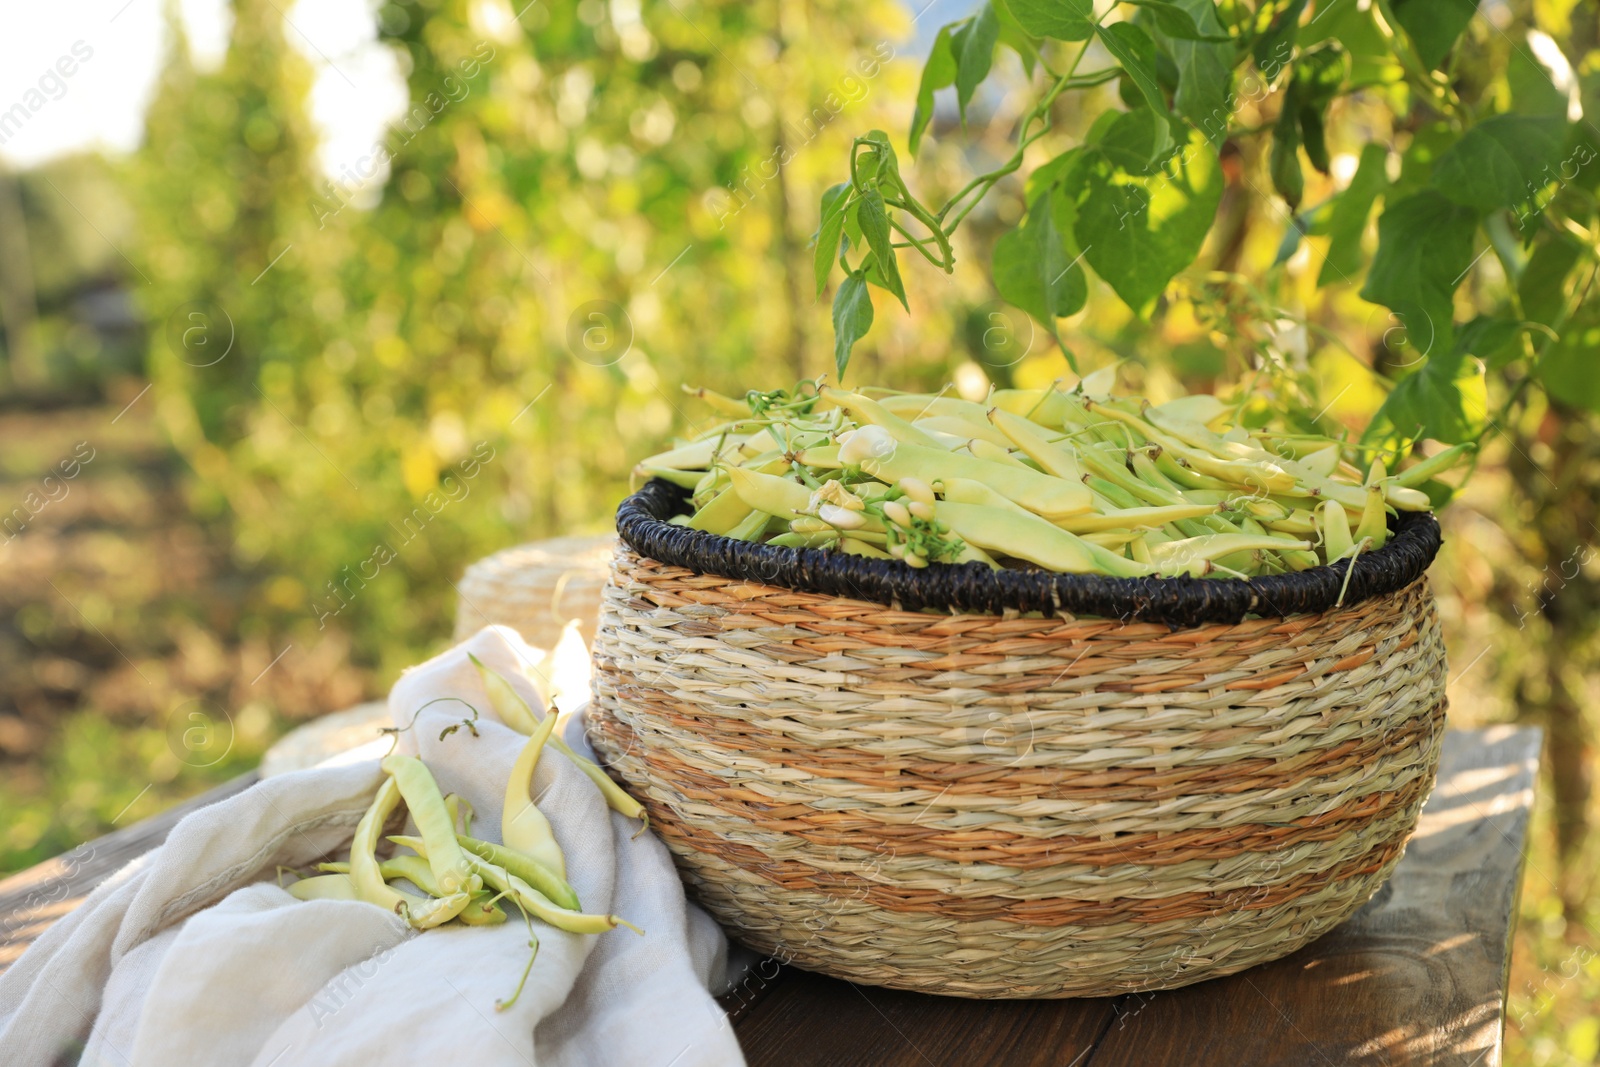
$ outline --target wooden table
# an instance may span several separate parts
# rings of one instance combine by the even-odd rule
[[[1494,1067],[1500,1064],[1511,933],[1516,915],[1526,837],[1542,737],[1537,729],[1498,727],[1448,733],[1439,781],[1405,857],[1388,884],[1348,922],[1290,957],[1225,978],[1170,992],[1070,1001],[968,1001],[864,987],[765,963],[723,1000],[752,1067],[927,1067],[1141,1067],[1164,1064],[1225,1067],[1413,1064]],[[248,787],[254,776],[247,776],[162,815],[96,841],[0,882],[0,969],[119,865],[159,844],[183,813]]]

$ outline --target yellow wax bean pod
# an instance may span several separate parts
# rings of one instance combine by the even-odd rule
[[[529,914],[558,929],[580,934],[594,934],[606,932],[620,925],[625,926],[642,936],[644,931],[615,915],[586,914],[560,908],[521,879],[500,867],[469,855],[469,861],[485,883],[506,894]]]
[[[533,858],[564,880],[566,872],[563,853],[555,839],[550,823],[531,797],[532,780],[540,756],[556,724],[556,716],[548,713],[538,725],[520,752],[507,781],[502,812],[501,836],[506,845]]]
[[[314,900],[341,900],[358,901],[362,899],[358,894],[353,883],[347,873],[331,873],[298,880],[287,887],[287,891],[296,898],[303,901]]]
[[[635,477],[642,482],[654,478],[659,478],[687,490],[693,491],[699,483],[703,473],[699,470],[683,470],[655,467],[647,463],[640,463],[634,470]]]
[[[981,423],[986,419],[986,409],[983,405],[954,397],[942,396],[936,397],[930,394],[894,394],[875,398],[882,407],[896,415],[914,422],[920,419],[937,416],[944,416]]]
[[[1090,513],[1058,520],[1057,525],[1063,529],[1078,535],[1120,530],[1154,529],[1171,522],[1188,519],[1200,519],[1219,514],[1220,508],[1213,505],[1186,504],[1161,507],[1141,507],[1120,509],[1103,514]]]
[[[727,532],[726,536],[740,540],[759,541],[774,517],[758,510],[752,510],[747,516]]]
[[[549,744],[577,767],[599,789],[611,810],[630,818],[639,818],[642,824],[636,836],[648,829],[649,817],[642,804],[630,796],[607,775],[598,765],[573,751],[557,733],[549,736]],[[503,678],[501,684],[489,690],[490,701],[502,718],[518,714],[537,722],[538,715]],[[480,671],[498,677],[493,671],[480,666]]]
[[[514,730],[525,735],[531,735],[538,725],[538,719],[505,678],[497,672],[488,667],[473,654],[469,653],[469,659],[476,668],[485,687],[490,704],[504,723]],[[548,699],[541,688],[541,699]]]
[[[463,890],[438,899],[417,897],[399,892],[386,884],[376,857],[376,847],[385,824],[400,803],[401,792],[393,777],[385,776],[372,803],[356,827],[351,846],[349,878],[359,899],[400,915],[415,928],[426,929],[441,925],[460,914],[469,902],[470,893]]]
[[[1385,501],[1398,510],[1415,511],[1430,511],[1431,503],[1427,495],[1419,490],[1402,485],[1392,479],[1384,485]]]
[[[1347,516],[1342,505],[1337,500],[1326,500],[1316,512],[1322,535],[1323,555],[1329,564],[1353,553],[1354,543]]]
[[[980,439],[1007,449],[1011,442],[986,421],[979,423],[960,416],[941,415],[927,417],[916,420],[913,424],[919,428],[933,432],[946,434],[962,440]]]
[[[838,545],[839,550],[849,554],[872,558],[888,559],[892,557],[886,552],[872,544],[855,537],[844,537],[839,540]]]
[[[1224,403],[1212,394],[1199,393],[1176,398],[1158,405],[1153,405],[1150,409],[1169,417],[1208,426],[1214,423],[1227,414],[1228,408]]]
[[[819,445],[803,449],[796,453],[795,461],[802,465],[815,468],[831,470],[842,469],[845,465],[840,459],[840,447],[836,445]]]
[[[822,397],[844,409],[859,423],[878,426],[885,430],[898,442],[934,448],[941,448],[940,442],[930,434],[918,428],[909,421],[893,413],[874,400],[859,394],[825,387],[821,392]]]
[[[430,863],[442,897],[462,891],[471,892],[481,887],[481,883],[475,883],[466,863],[465,856],[456,839],[454,820],[444,803],[442,794],[433,776],[419,758],[393,753],[383,759],[380,766],[395,781],[423,839],[429,843]]]
[[[568,882],[532,857],[505,846],[498,845],[458,834],[458,841],[465,850],[518,876],[562,907],[575,910],[581,906],[578,895]]]
[[[704,471],[709,468],[721,438],[706,438],[655,454],[641,462],[640,467],[648,467],[655,470]],[[727,440],[730,445],[736,445],[743,438]]]
[[[1367,501],[1354,536],[1357,541],[1367,539],[1374,550],[1383,547],[1388,538],[1387,519],[1387,510],[1382,486],[1373,483],[1367,489]]]
[[[1073,481],[1081,481],[1083,474],[1082,467],[1072,450],[1055,441],[1035,422],[995,407],[987,414],[993,424],[1007,439],[1049,474]]]
[[[731,466],[728,471],[734,490],[749,507],[765,513],[787,519],[809,510],[812,491],[800,483],[789,479]]]
[[[1089,511],[1093,503],[1089,489],[1081,482],[1058,478],[1025,467],[1004,465],[957,453],[950,453],[909,445],[900,445],[887,456],[862,460],[862,468],[879,480],[892,484],[903,478],[911,478],[928,484],[948,478],[964,478],[985,483],[1007,498],[1033,513],[1052,520]]]
[[[954,562],[958,563],[979,562],[995,570],[1001,569],[999,563],[980,547],[969,542],[963,542],[963,546]]]
[[[1038,517],[1000,508],[946,501],[936,505],[936,515],[962,540],[990,551],[1036,563],[1051,570],[1068,573],[1105,573],[1120,576],[1142,576],[1150,573],[1148,569],[1098,546],[1090,544]]]
[[[989,406],[1047,427],[1060,427],[1069,415],[1074,402],[1068,395],[1053,387],[1046,389],[997,389],[989,396]]]
[[[707,388],[691,388],[685,384],[683,391],[689,395],[703,401],[715,411],[740,419],[748,419],[751,415],[750,406],[743,401],[729,397]]]
[[[1011,450],[983,439],[971,438],[963,443],[962,448],[977,458],[1004,465],[1021,467],[1025,469],[1036,469]]]
[[[1033,515],[1020,505],[999,493],[983,482],[971,479],[954,477],[945,479],[939,484],[945,500],[953,503],[968,504],[997,508],[1028,516]]]
[[[689,528],[716,534],[725,534],[736,527],[752,510],[730,485],[722,490],[705,506],[696,511],[688,523]]]
[[[1151,545],[1151,557],[1158,565],[1181,564],[1196,560],[1212,561],[1239,552],[1268,551],[1303,551],[1311,548],[1310,542],[1245,533],[1232,534],[1214,533]]]
[[[1282,467],[1278,459],[1254,449],[1263,458],[1246,460],[1222,458],[1203,448],[1191,446],[1174,435],[1157,428],[1139,417],[1118,409],[1112,405],[1090,401],[1089,406],[1093,412],[1123,423],[1183,461],[1196,472],[1227,482],[1273,490],[1292,490],[1296,483],[1294,474]]]

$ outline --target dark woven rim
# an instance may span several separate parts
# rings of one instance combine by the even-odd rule
[[[762,545],[673,525],[665,520],[686,510],[687,491],[657,478],[621,502],[615,520],[621,538],[642,556],[702,573],[821,594],[872,601],[906,610],[937,609],[964,613],[1045,612],[1166,623],[1177,628],[1211,622],[1235,623],[1250,615],[1277,617],[1318,612],[1345,605],[1403,589],[1425,573],[1442,543],[1439,525],[1431,513],[1401,512],[1391,526],[1392,536],[1382,549],[1360,556],[1345,587],[1348,561],[1287,574],[1244,579],[1124,578],[1015,570],[995,571],[980,563],[913,568],[897,560],[882,560],[817,549],[796,549]]]

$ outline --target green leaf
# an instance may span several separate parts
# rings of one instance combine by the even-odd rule
[[[904,307],[909,310],[892,243],[892,236],[882,195],[875,189],[871,189],[860,200],[859,219],[863,234],[883,275],[884,287],[898,298]]]
[[[873,310],[864,272],[858,270],[847,277],[836,292],[832,308],[832,317],[835,335],[835,357],[838,378],[842,383],[854,344],[867,333],[873,323]]]
[[[1461,326],[1456,335],[1455,353],[1458,357],[1470,355],[1486,360],[1491,368],[1497,368],[1509,363],[1518,354],[1512,346],[1517,339],[1532,324],[1513,320],[1480,315]]]
[[[1224,184],[1217,153],[1198,131],[1187,131],[1187,144],[1161,167],[1128,169],[1126,162],[1148,156],[1129,152],[1127,146],[1148,145],[1159,117],[1143,109],[1122,114],[1109,126],[1098,144],[1085,146],[1082,164],[1069,169],[1064,185],[1078,207],[1074,236],[1089,262],[1135,312],[1142,314],[1176,274],[1190,265],[1197,256],[1214,219]]]
[[[1295,63],[1293,81],[1284,101],[1284,111],[1293,108],[1301,142],[1312,165],[1321,173],[1327,174],[1331,167],[1325,140],[1323,112],[1345,82],[1348,74],[1349,60],[1342,46],[1335,42],[1327,42],[1307,52]]]
[[[1275,130],[1270,157],[1270,172],[1274,188],[1287,204],[1291,212],[1298,208],[1304,192],[1304,177],[1299,158],[1299,138],[1293,113],[1289,113],[1287,123],[1283,123]]]
[[[1551,179],[1543,173],[1560,162],[1566,128],[1565,118],[1509,115],[1496,115],[1477,124],[1439,157],[1433,168],[1433,183],[1443,194],[1458,203],[1484,211],[1512,207],[1529,200]]]
[[[839,253],[840,240],[842,236],[851,187],[848,183],[841,183],[826,189],[821,200],[821,217],[814,253],[814,269],[816,284],[816,295],[820,298]]]
[[[1600,313],[1593,302],[1579,309],[1578,315],[1562,330],[1559,340],[1550,346],[1536,368],[1537,377],[1550,396],[1561,403],[1594,412],[1600,412],[1600,328]]]
[[[1453,292],[1473,262],[1473,244],[1479,216],[1473,211],[1450,201],[1436,190],[1426,189],[1388,205],[1379,220],[1379,245],[1361,293],[1363,299],[1390,307],[1398,316],[1419,355],[1450,352],[1453,341]]]
[[[1506,78],[1512,101],[1512,110],[1519,114],[1567,116],[1571,102],[1568,93],[1557,88],[1554,82],[1554,72],[1521,43],[1508,50]]]
[[[1363,266],[1361,242],[1374,201],[1387,183],[1387,149],[1377,142],[1368,142],[1362,149],[1357,169],[1349,185],[1335,200],[1328,226],[1329,245],[1327,255],[1317,279],[1319,287],[1335,282],[1351,282]]]
[[[1035,37],[1050,37],[1065,41],[1085,41],[1093,34],[1095,25],[1093,0],[1008,0],[1008,8],[1021,26]]]
[[[1441,64],[1476,11],[1476,0],[1391,0],[1391,7],[1397,20],[1415,45],[1419,56],[1429,69],[1437,68]]]
[[[915,154],[925,131],[934,113],[934,95],[937,90],[951,85],[955,82],[957,71],[956,59],[952,47],[951,28],[948,24],[938,31],[931,51],[923,69],[917,95],[917,102],[910,129],[908,140],[909,152]]]
[[[1073,202],[1057,189],[1045,189],[1030,205],[1021,226],[1001,236],[994,246],[993,275],[997,291],[1009,302],[1027,312],[1056,334],[1056,319],[1079,312],[1087,300],[1087,279],[1072,238]]]
[[[1152,111],[1161,117],[1161,129],[1147,162],[1165,154],[1172,146],[1166,99],[1157,81],[1155,43],[1142,29],[1130,23],[1123,22],[1101,27],[1096,30],[1103,44],[1137,87]]]
[[[1232,111],[1230,106],[1235,47],[1230,43],[1213,43],[1208,40],[1187,40],[1162,32],[1158,34],[1178,69],[1178,87],[1174,96],[1173,110],[1203,132],[1214,146],[1219,146],[1225,138]],[[1208,38],[1226,36],[1212,0],[1173,0],[1174,5],[1187,13],[1199,31]]]
[[[999,26],[998,18],[991,3],[986,3],[968,25],[959,30],[952,40],[957,67],[955,80],[959,111],[964,124],[968,104],[977,87],[987,76],[991,68],[995,46],[998,40]]]
[[[1300,82],[1296,80],[1291,82],[1284,95],[1279,116],[1274,126],[1270,156],[1270,176],[1275,189],[1293,211],[1298,208],[1304,189],[1304,174],[1299,160],[1300,132],[1298,118],[1300,110]]]
[[[1448,444],[1474,439],[1480,434],[1487,418],[1487,391],[1482,363],[1456,358],[1427,359],[1419,370],[1398,382],[1376,414],[1364,437],[1365,441],[1394,447],[1422,439],[1432,439]]]
[[[1289,64],[1298,35],[1300,21],[1308,0],[1289,0],[1288,4],[1278,10],[1272,17],[1270,25],[1256,38],[1252,51],[1256,67],[1270,84]]]
[[[1518,291],[1523,313],[1530,320],[1552,326],[1560,315],[1566,301],[1565,282],[1568,274],[1582,256],[1582,247],[1571,237],[1564,233],[1554,233],[1543,237],[1535,247],[1518,282]]]
[[[1170,38],[1176,39],[1221,42],[1231,42],[1232,38],[1225,34],[1210,34],[1200,28],[1189,11],[1170,0],[1123,0],[1129,4],[1149,11],[1160,31]]]
[[[874,181],[880,188],[887,187],[891,192],[898,191],[905,192],[905,187],[899,171],[898,159],[887,134],[881,130],[873,129],[860,139],[874,146]]]

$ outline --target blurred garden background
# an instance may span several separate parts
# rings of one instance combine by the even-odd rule
[[[680,387],[776,388],[833,368],[828,301],[815,299],[810,250],[822,191],[843,178],[851,139],[877,127],[902,146],[933,32],[974,5],[927,0],[665,0],[431,0],[381,6],[107,0],[10,35],[0,114],[0,875],[17,870],[246,771],[295,723],[383,695],[400,670],[448,643],[462,569],[491,551],[541,536],[605,530],[634,462],[704,416]],[[1572,288],[1600,262],[1600,166],[1587,165],[1550,192],[1569,203],[1515,277],[1495,254],[1475,261],[1456,298],[1461,318],[1514,301],[1528,321],[1554,323],[1565,299],[1578,305],[1540,357],[1569,371],[1548,392],[1524,390],[1514,369],[1482,365],[1466,385],[1483,421],[1484,459],[1445,517],[1447,545],[1434,571],[1452,657],[1451,715],[1456,724],[1539,723],[1550,738],[1511,977],[1510,1063],[1592,1064],[1600,1053],[1593,737],[1600,710],[1600,359],[1600,302]],[[1200,265],[1171,284],[1148,319],[1137,318],[1099,282],[1061,332],[1084,370],[1125,359],[1124,383],[1151,396],[1236,383],[1268,347],[1313,383],[1329,426],[1365,427],[1414,340],[1351,282],[1320,285],[1331,242],[1275,195],[1266,154],[1244,136],[1221,146],[1225,189]],[[1069,373],[1048,335],[997,311],[988,246],[1024,212],[1023,181],[1003,180],[963,229],[954,274],[906,270],[910,315],[886,314],[855,352],[852,380],[901,387],[1044,385]],[[1464,22],[1446,71],[1472,100],[1551,95],[1592,146],[1600,138],[1600,14],[1579,0],[1435,1],[1427,16]],[[1371,83],[1328,109],[1329,174],[1308,173],[1303,201],[1315,205],[1347,186],[1375,144],[1392,180],[1430,164],[1428,120],[1380,46],[1363,56]],[[1029,74],[1004,48],[961,125],[953,102],[940,101],[930,142],[901,166],[933,198],[1008,157]],[[40,136],[76,106],[137,111],[127,143],[49,145]],[[1306,4],[1300,41],[1359,39],[1372,17],[1367,0]],[[89,75],[134,51],[157,72],[148,87],[96,103]],[[1071,99],[1056,128],[1067,140],[1123,101],[1116,81]],[[1241,103],[1243,124],[1273,122],[1283,94],[1268,90]],[[223,734],[204,760],[174,739],[198,722]]]

